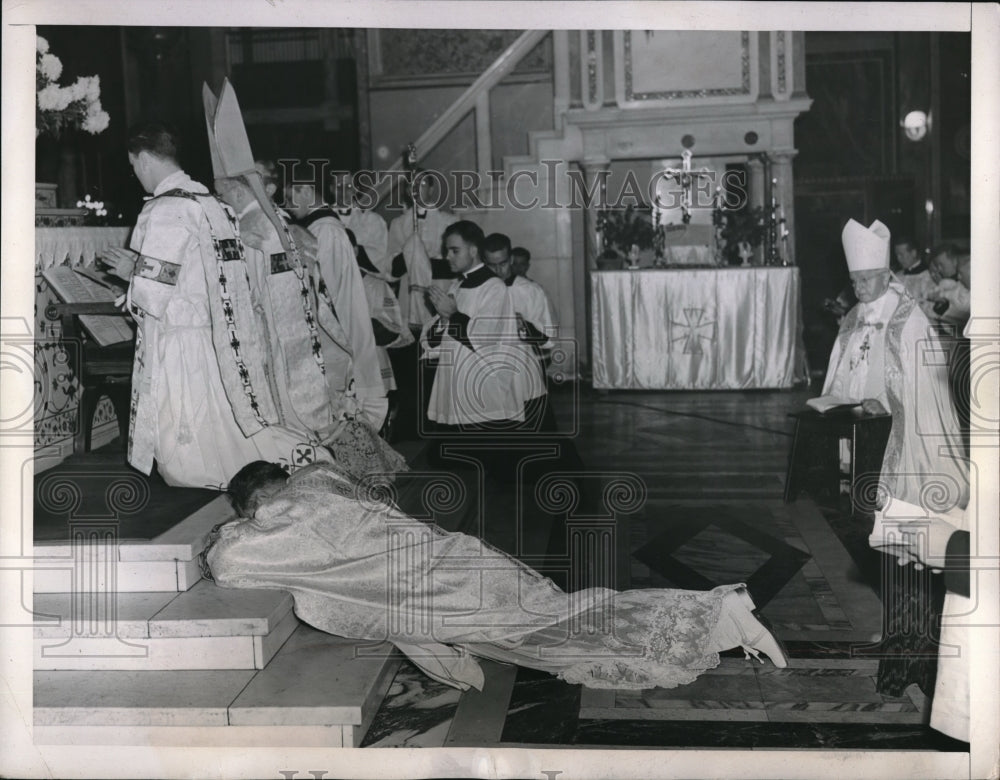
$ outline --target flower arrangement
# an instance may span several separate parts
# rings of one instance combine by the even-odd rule
[[[762,245],[766,234],[765,215],[762,207],[748,208],[740,210],[728,210],[716,209],[713,213],[713,221],[718,235],[718,250],[726,263],[730,265],[738,265],[745,260],[744,255]]]
[[[37,95],[36,118],[36,137],[44,133],[58,138],[63,129],[82,129],[86,132],[95,135],[104,131],[109,125],[109,116],[102,108],[100,100],[100,82],[98,76],[78,77],[74,84],[60,87],[58,80],[62,74],[62,64],[59,58],[49,52],[48,42],[39,35],[36,42],[36,89]]]
[[[651,207],[643,205],[639,206],[630,205],[623,211],[619,209],[603,209],[599,211],[597,229],[601,234],[604,247],[604,255],[608,257],[628,257],[632,247],[636,246],[641,250],[653,248],[656,236],[648,215],[651,211]]]

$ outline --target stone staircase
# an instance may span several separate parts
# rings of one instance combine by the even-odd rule
[[[36,543],[34,611],[34,736],[36,744],[121,744],[142,745],[338,747],[359,745],[395,674],[400,659],[389,644],[359,642],[325,634],[300,623],[294,614],[292,596],[285,591],[224,589],[201,577],[198,559],[212,527],[232,516],[226,498],[219,497],[152,541],[116,540],[111,526],[102,531],[100,523],[71,528],[72,540],[65,543]]]

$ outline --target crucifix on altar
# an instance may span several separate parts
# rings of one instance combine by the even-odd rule
[[[663,171],[667,178],[677,183],[680,188],[680,206],[682,213],[682,220],[685,225],[689,224],[691,220],[691,211],[693,204],[693,193],[696,182],[703,179],[713,183],[716,173],[703,167],[700,171],[693,171],[691,164],[693,154],[689,148],[685,148],[682,154],[681,169],[667,168]],[[657,192],[653,203],[653,221],[654,227],[659,226],[660,211],[669,207],[661,202],[659,192]],[[676,204],[671,207],[676,208]]]

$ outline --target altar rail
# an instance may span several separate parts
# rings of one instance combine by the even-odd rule
[[[745,268],[693,270],[604,271],[592,273],[592,304],[593,386],[600,389],[740,390],[766,388],[786,388],[808,380],[802,339],[799,270],[795,267]]]

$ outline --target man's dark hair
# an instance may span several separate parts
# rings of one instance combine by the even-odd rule
[[[523,258],[524,262],[529,263],[531,259],[531,254],[529,250],[523,247],[518,246],[511,249],[511,257],[519,257]]]
[[[963,253],[957,245],[949,242],[936,245],[930,253],[929,260],[932,260],[941,255],[946,255],[953,259],[957,262]]]
[[[180,144],[177,134],[165,124],[157,122],[147,122],[132,127],[129,131],[127,145],[128,152],[135,154],[145,151],[158,157],[171,160],[175,163],[179,163]]]
[[[483,252],[492,252],[505,251],[510,254],[512,245],[509,237],[501,233],[492,233],[483,240]]]
[[[452,235],[457,234],[466,243],[476,247],[481,256],[485,239],[482,229],[475,223],[469,220],[461,220],[450,225],[446,228],[442,237],[442,242],[444,242]]]
[[[254,492],[273,481],[285,481],[288,477],[287,472],[277,464],[261,460],[250,463],[243,467],[230,480],[227,491],[234,509],[240,517],[246,517]]]
[[[913,249],[918,249],[918,246],[911,235],[903,233],[892,239],[892,246],[907,246]]]

